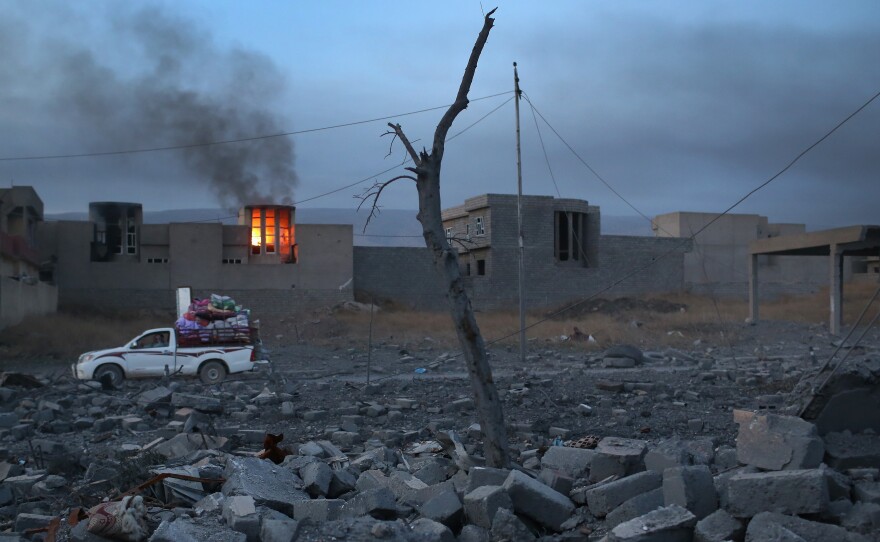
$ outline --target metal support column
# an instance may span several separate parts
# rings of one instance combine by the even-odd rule
[[[758,278],[758,254],[751,254],[749,260],[749,318],[752,323],[757,323],[759,318],[759,301]]]
[[[842,326],[842,293],[843,289],[842,280],[842,275],[843,259],[841,250],[837,244],[831,244],[829,252],[830,276],[830,308],[829,327],[831,334],[835,335],[839,334]]]

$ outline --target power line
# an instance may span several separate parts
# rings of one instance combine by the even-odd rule
[[[880,97],[880,90],[816,141],[807,147],[775,174],[742,197],[699,229],[689,237],[681,239],[681,242],[671,249],[653,258],[647,263],[636,268],[583,299],[564,307],[525,327],[526,330],[536,327],[565,312],[584,304],[652,266],[682,248],[688,241],[692,241],[697,235],[706,229],[754,194],[772,182],[784,173],[809,152],[829,137],[847,122],[873,102],[876,98]],[[489,346],[518,335],[521,330],[517,329],[516,331],[492,340],[486,341],[484,346]],[[380,379],[382,380],[407,373],[390,374]],[[454,357],[461,357],[463,353],[458,353]]]
[[[559,310],[526,327],[527,330],[541,324],[563,313],[587,302],[599,295],[606,292],[635,275],[651,267],[658,262],[682,248],[689,241],[694,240],[696,236],[734,209],[751,196],[768,185],[783,174],[809,152],[825,140],[880,96],[880,90],[854,111],[838,123],[821,137],[802,151],[780,170],[765,181],[750,191],[687,238],[682,238],[682,242],[671,249],[650,260],[647,264],[636,268],[603,288],[599,289],[588,297]],[[487,346],[519,334],[519,330],[502,337],[488,342]]]
[[[422,109],[400,114],[380,117],[322,127],[233,139],[147,148],[81,153],[23,156],[0,157],[0,161],[28,161],[108,156],[144,153],[185,149],[253,141],[304,134],[370,123],[423,113],[450,107],[450,104]],[[499,93],[472,99],[469,102],[485,100],[513,92],[511,90]]]

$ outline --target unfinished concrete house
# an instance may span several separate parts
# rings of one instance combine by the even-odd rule
[[[38,226],[43,221],[43,202],[31,186],[17,186],[0,190],[0,328],[20,322],[25,316],[55,312],[57,305],[57,289],[41,271],[43,266],[37,232]]]
[[[174,308],[174,289],[184,286],[192,287],[194,296],[205,296],[213,292],[223,293],[264,314],[287,313],[352,299],[352,227],[348,225],[295,225],[295,208],[290,206],[268,205],[245,206],[239,213],[239,224],[195,223],[144,224],[140,203],[103,202],[90,204],[88,221],[61,221],[42,224],[40,231],[44,257],[56,261],[53,273],[62,307],[88,306],[110,308]]]
[[[683,287],[682,257],[690,247],[689,241],[631,236],[601,236],[599,208],[579,199],[560,199],[548,196],[523,196],[522,201],[526,305],[532,309],[550,307],[584,298],[614,284],[600,295],[617,296],[680,291]],[[517,295],[519,250],[517,228],[517,199],[515,195],[486,194],[465,200],[464,204],[443,210],[444,227],[451,245],[458,250],[462,274],[475,308],[482,310],[515,308],[519,304]],[[355,247],[355,287],[362,296],[395,300],[409,306],[444,309],[445,293],[440,287],[427,250],[419,248],[380,247]],[[632,273],[635,269],[648,264],[660,255],[671,251],[670,255],[658,261],[649,273]]]
[[[695,237],[692,251],[684,255],[684,282],[687,290],[695,293],[737,297],[745,300],[749,294],[749,244],[756,240],[805,233],[805,224],[770,223],[767,217],[754,214],[730,214],[723,216]],[[821,257],[801,257],[770,255],[758,257],[758,262],[762,283],[762,294],[768,298],[784,294],[813,293],[827,285],[827,261]],[[657,238],[688,238],[717,217],[717,213],[685,212],[674,212],[656,216],[652,226]],[[845,268],[846,281],[851,276],[852,262],[848,259]]]

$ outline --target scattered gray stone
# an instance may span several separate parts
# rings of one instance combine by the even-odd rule
[[[728,485],[728,511],[736,517],[751,517],[761,512],[766,511],[794,514],[818,513],[827,510],[829,503],[828,486],[824,475],[821,469],[811,469],[809,470],[800,470],[738,474],[730,478]]]
[[[589,478],[591,482],[599,482],[612,475],[625,476],[645,469],[643,459],[647,450],[647,444],[644,440],[629,439],[614,437],[605,437],[598,443],[590,468]]]
[[[453,530],[457,530],[461,525],[464,514],[462,503],[454,489],[449,488],[440,492],[423,503],[419,509],[420,514],[424,517],[443,524]]]
[[[660,487],[629,499],[614,509],[605,517],[605,521],[608,528],[611,529],[620,524],[648,513],[664,506],[664,499],[662,486]]]
[[[620,524],[612,529],[607,538],[608,542],[624,542],[683,541],[690,540],[694,526],[697,522],[697,518],[689,511],[677,505],[673,504]]]
[[[290,470],[274,464],[268,461],[254,457],[238,457],[230,456],[227,461],[227,465],[224,474],[226,481],[223,485],[222,491],[227,497],[235,495],[248,495],[254,498],[255,502],[286,514],[292,517],[294,503],[310,499],[308,494],[301,490],[303,486],[302,480]]]
[[[780,536],[776,538],[770,537],[774,532],[784,532],[777,528],[781,527],[800,538],[788,538],[792,540],[802,540],[806,542],[869,542],[868,538],[856,533],[851,533],[839,526],[807,520],[799,517],[772,512],[763,512],[754,516],[748,526],[746,533],[746,542],[768,542],[787,539]]]
[[[717,510],[696,523],[694,534],[694,542],[723,542],[729,540],[740,540],[744,537],[745,531],[745,526],[742,522],[723,510]]]
[[[261,526],[260,535],[260,542],[294,542],[298,535],[299,524],[296,520],[288,519],[264,519]]]
[[[513,507],[512,501],[502,486],[481,486],[466,494],[464,498],[464,510],[467,520],[471,523],[484,528],[489,529],[492,527],[494,518],[498,510],[502,508],[509,509]]]
[[[339,519],[342,515],[342,511],[345,501],[338,499],[316,499],[296,502],[293,505],[293,517],[298,521],[309,520],[319,522],[329,521]]]
[[[455,537],[451,530],[441,523],[423,517],[416,520],[411,523],[412,532],[417,540],[428,542],[455,542]]]
[[[574,510],[574,506],[568,497],[555,491],[520,471],[511,471],[503,486],[511,500],[515,511],[529,517],[542,525],[559,532],[562,523],[566,521]]]
[[[841,471],[852,468],[873,467],[880,465],[880,436],[873,434],[858,434],[854,435],[848,432],[831,432],[824,436],[826,463],[831,467]]]
[[[380,488],[369,489],[361,491],[350,500],[345,503],[341,513],[347,517],[356,517],[368,515],[381,520],[395,519],[397,516],[397,507],[394,495],[387,487],[378,487]]]
[[[718,508],[718,499],[714,484],[713,477],[708,467],[704,465],[695,465],[670,468],[664,471],[662,484],[664,495],[664,501],[666,505],[676,504],[689,510],[699,519],[705,518]]]
[[[493,542],[505,542],[529,540],[534,540],[535,536],[521,520],[511,511],[505,508],[500,508],[495,515],[490,533],[490,540]]]
[[[320,461],[316,461],[302,467],[299,472],[304,484],[304,488],[309,495],[314,498],[326,496],[329,492],[330,487],[333,477],[332,469],[325,463]]]
[[[663,485],[663,478],[658,472],[646,471],[598,486],[586,492],[587,503],[590,511],[595,517],[604,517],[614,509],[628,500],[647,492],[659,488]]]
[[[739,426],[737,441],[737,457],[740,463],[751,465],[767,470],[796,470],[816,468],[821,464],[825,450],[823,442],[819,435],[815,425],[797,417],[758,413],[741,410],[734,410],[734,420]]]
[[[542,468],[547,468],[563,472],[574,479],[586,477],[596,452],[592,450],[560,446],[551,446],[545,453],[541,460],[541,464]]]

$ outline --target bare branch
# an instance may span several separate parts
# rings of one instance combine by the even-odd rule
[[[466,251],[469,252],[471,248],[467,245],[476,246],[477,243],[471,239],[466,237],[453,236],[451,237],[447,237],[447,242],[453,242],[457,244]]]
[[[487,40],[494,21],[493,14],[498,8],[494,8],[484,16],[484,23],[473,48],[455,100],[438,123],[434,136],[432,155],[437,162],[441,162],[444,150],[446,136],[453,122],[460,112],[466,108],[469,102],[467,97],[474,77],[480,55]]]
[[[414,149],[412,145],[406,136],[403,132],[401,126],[398,124],[388,123],[388,126],[392,128],[392,129],[404,144],[406,149],[416,166],[419,166],[421,163],[419,156]]]
[[[380,209],[378,204],[381,194],[384,189],[395,181],[401,179],[408,179],[414,181],[418,181],[415,177],[408,175],[400,175],[381,183],[377,182],[367,189],[359,196],[354,196],[361,200],[357,208],[358,212],[367,201],[372,199],[371,209],[362,231],[365,232],[372,218],[379,215]]]
[[[397,137],[397,132],[393,131],[386,131],[386,132],[380,135],[380,137],[385,137],[383,136],[391,135],[393,136],[391,141],[389,145],[389,148],[388,152],[385,157],[386,158],[392,154],[393,150],[393,144]]]

